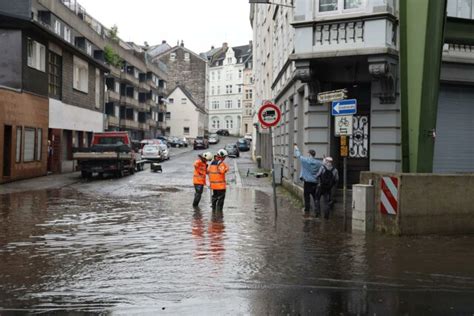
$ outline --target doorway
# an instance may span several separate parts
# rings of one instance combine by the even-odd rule
[[[3,177],[11,177],[12,159],[12,126],[7,125],[6,124],[4,128],[3,157]]]

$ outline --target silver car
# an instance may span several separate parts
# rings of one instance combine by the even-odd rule
[[[143,147],[142,158],[143,159],[151,161],[160,161],[164,158],[162,158],[162,153],[161,144],[152,144],[150,145],[146,145]],[[167,145],[162,145],[165,146]]]
[[[170,155],[169,148],[164,144],[160,144],[161,154],[161,160],[168,160],[170,159]]]

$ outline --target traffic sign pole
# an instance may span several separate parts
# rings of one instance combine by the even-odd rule
[[[270,130],[271,148],[271,159],[272,173],[272,177],[273,197],[274,209],[275,213],[275,219],[278,215],[277,199],[276,190],[275,171],[274,157],[273,152],[273,127],[270,127],[269,130]]]

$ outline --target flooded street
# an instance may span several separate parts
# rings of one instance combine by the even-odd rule
[[[328,221],[302,218],[301,207],[286,198],[280,199],[278,218],[274,215],[271,196],[257,187],[231,185],[228,190],[223,214],[212,214],[209,192],[204,193],[200,211],[193,210],[191,206],[194,190],[191,183],[194,152],[180,154],[163,164],[163,174],[152,173],[148,170],[126,178],[85,181],[78,179],[72,184],[62,187],[0,194],[0,315],[21,311],[34,313],[51,312],[88,312],[119,315],[131,314],[256,315],[361,315],[365,314],[376,315],[474,315],[474,236],[441,237],[437,236],[401,238],[344,233],[339,219],[333,218]],[[268,179],[261,179],[262,186],[269,186]]]

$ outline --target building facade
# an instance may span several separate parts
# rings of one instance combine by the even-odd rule
[[[104,73],[108,71],[100,49],[92,44],[76,29],[67,24],[44,5],[42,1],[0,1],[1,27],[4,40],[2,40],[2,59],[12,60],[9,67],[2,67],[2,81],[0,85],[8,89],[2,99],[1,110],[4,114],[3,139],[3,181],[11,181],[46,174],[48,169],[55,172],[73,171],[72,148],[86,146],[92,133],[103,131],[104,87]]]
[[[334,135],[334,119],[331,115],[331,104],[318,102],[318,93],[345,89],[347,99],[357,99],[357,114],[353,116],[353,134],[349,137],[348,180],[350,184],[359,182],[360,171],[370,170],[375,171],[400,172],[402,168],[401,139],[401,106],[398,64],[399,54],[399,1],[374,0],[358,1],[336,0],[295,0],[294,9],[280,6],[256,4],[251,5],[251,21],[254,33],[254,52],[255,102],[260,105],[265,100],[271,100],[282,109],[282,121],[274,130],[274,150],[276,162],[282,164],[284,177],[290,184],[301,184],[298,178],[300,165],[293,156],[293,146],[297,145],[305,152],[314,148],[319,158],[329,155],[333,157],[341,173],[342,171],[342,158],[339,151],[340,139]],[[472,86],[474,75],[472,64],[474,56],[472,46],[445,45],[442,68],[437,130],[435,142],[434,172],[468,172],[474,170],[472,155],[466,151],[466,147],[454,139],[462,139],[462,135],[474,134],[466,120],[472,120],[472,108],[468,104],[472,97]],[[448,15],[465,14],[466,10],[458,8],[465,3],[454,0],[448,2]],[[460,163],[454,163],[454,157],[453,152],[459,153],[462,157]],[[468,115],[461,119],[454,113],[464,113]],[[270,157],[262,149],[260,155]],[[462,123],[456,127],[456,121]]]
[[[171,47],[165,42],[161,43],[163,44],[152,47],[148,50],[152,61],[163,63],[167,67],[168,85],[168,92],[175,91],[178,86],[188,94],[197,108],[204,111],[203,115],[207,115],[207,111],[206,107],[207,101],[207,91],[208,83],[207,79],[208,71],[208,64],[206,59],[185,47],[183,42],[175,47]],[[171,134],[167,133],[170,136],[184,136],[182,129],[177,130],[172,126],[176,126],[177,122],[170,122],[169,129]],[[207,118],[204,126],[204,130],[199,132],[201,137],[208,132]],[[175,96],[168,95],[168,99]],[[175,116],[171,115],[171,121]],[[173,106],[170,102],[168,106]],[[168,112],[172,112],[170,109]]]
[[[251,68],[251,45],[247,45],[235,47],[230,47],[225,42],[221,48],[211,50],[210,52],[204,54],[208,59],[210,64],[209,69],[209,96],[208,100],[209,118],[209,132],[214,133],[220,129],[227,129],[231,135],[242,136],[243,117],[244,113],[243,109],[244,83],[244,72],[246,68]]]
[[[167,126],[169,135],[183,136],[190,140],[194,140],[198,136],[204,136],[208,118],[205,108],[196,101],[194,99],[191,93],[183,86],[178,85],[168,96],[167,119]]]
[[[252,60],[253,55],[250,55],[249,58],[245,64],[243,75],[244,77],[242,93],[242,99],[243,109],[242,118],[241,135],[249,134],[253,134],[254,126],[253,118],[254,112],[254,101],[253,97],[254,83],[252,65]]]
[[[2,67],[0,84],[8,97],[2,101],[0,112],[5,113],[3,125],[2,166],[5,181],[43,175],[48,172],[70,172],[76,170],[77,163],[72,159],[74,147],[89,147],[93,133],[108,130],[127,130],[135,140],[162,134],[166,128],[165,121],[166,106],[163,101],[166,87],[166,66],[150,62],[145,52],[132,43],[125,43],[91,16],[74,0],[19,0],[15,2],[0,0],[0,27],[2,35],[2,59],[11,61],[8,67]],[[33,94],[29,98],[24,94]],[[13,109],[11,104],[18,104]]]

